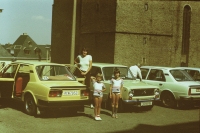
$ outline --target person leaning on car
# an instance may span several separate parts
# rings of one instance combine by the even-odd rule
[[[139,75],[140,81],[142,81],[142,77],[140,68],[141,66],[138,62],[136,65],[132,66],[129,68],[135,78],[137,78]]]
[[[90,71],[92,67],[92,56],[90,55],[88,55],[88,49],[84,47],[83,49],[82,47],[81,54],[76,57],[74,61],[75,64],[79,67],[80,71],[78,75],[78,77],[85,77],[85,84],[88,90],[89,88],[90,90]],[[91,100],[91,108],[93,108],[93,105]]]

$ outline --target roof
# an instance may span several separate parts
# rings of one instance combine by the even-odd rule
[[[158,66],[143,66],[140,68],[145,68],[158,69],[168,70],[177,69],[181,69],[177,67],[178,68],[174,67],[170,67]]]
[[[3,47],[5,46],[0,45],[0,57],[12,57],[12,55]]]
[[[196,70],[200,71],[200,68],[190,67],[175,67],[178,68],[190,70]]]
[[[15,61],[11,63],[14,64],[25,64],[38,65],[59,65],[66,66],[63,64],[53,63],[47,62],[33,61]]]
[[[105,67],[126,67],[128,66],[118,64],[106,63],[98,63],[94,62],[93,61],[92,66]]]

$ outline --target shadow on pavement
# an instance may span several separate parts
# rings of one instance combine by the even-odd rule
[[[162,126],[156,126],[152,125],[140,124],[136,127],[132,129],[119,131],[111,132],[108,133],[200,133],[200,121],[195,121],[197,122],[192,122],[177,124]]]

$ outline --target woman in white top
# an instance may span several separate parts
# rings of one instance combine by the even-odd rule
[[[76,63],[79,67],[81,71],[78,77],[85,77],[85,84],[88,90],[90,86],[90,72],[92,65],[92,56],[90,55],[88,55],[88,50],[87,48],[83,48],[82,50],[82,54],[77,56],[77,58],[75,60],[75,65]]]
[[[93,85],[94,89],[93,94],[95,106],[94,108],[95,120],[102,120],[100,116],[101,105],[102,101],[103,93],[106,89],[105,85],[101,82],[102,78],[102,76],[99,72],[96,76],[96,79],[95,77],[91,77],[91,78]]]
[[[123,80],[124,79],[120,78],[120,71],[117,69],[115,69],[114,72],[114,79],[113,77],[110,81],[110,98],[112,98],[112,117],[114,118],[118,118],[117,112],[118,110],[118,104],[120,97],[121,99],[121,94],[123,87]]]
[[[81,52],[82,52],[80,56],[79,54],[75,60],[75,63],[79,68],[81,70],[78,74],[77,76],[80,78],[85,78],[85,84],[88,90],[91,88],[89,88],[90,86],[90,71],[92,67],[92,56],[90,55],[88,55],[88,49],[86,48],[82,48]],[[92,96],[91,95],[93,94],[90,94],[91,99],[90,103],[91,101],[91,108],[94,108],[92,100]]]

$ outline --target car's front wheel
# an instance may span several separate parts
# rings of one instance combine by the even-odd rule
[[[24,104],[25,112],[29,115],[33,115],[31,116],[36,115],[37,107],[33,98],[30,94],[26,96],[25,97]]]
[[[171,93],[167,92],[163,94],[161,98],[162,104],[166,107],[171,108],[175,108],[176,106],[176,101],[174,97]]]

